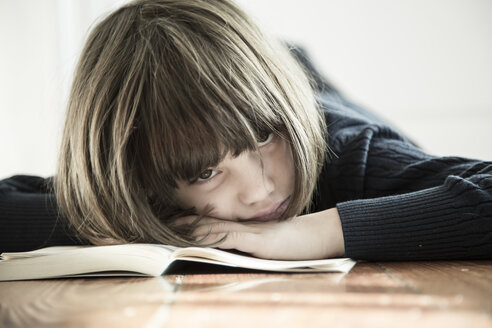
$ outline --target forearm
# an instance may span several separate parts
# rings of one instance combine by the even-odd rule
[[[26,251],[54,245],[70,245],[83,243],[75,237],[76,233],[70,226],[64,217],[59,216],[55,198],[53,194],[37,190],[37,186],[30,184],[31,181],[43,180],[36,177],[25,177],[25,179],[13,177],[13,178],[0,181],[0,252],[11,251]]]
[[[312,228],[312,238],[323,240],[322,244],[321,253],[317,257],[321,258],[340,257],[344,256],[345,252],[344,237],[338,209],[336,207],[330,209],[298,217],[304,221],[308,220]]]
[[[402,195],[344,202],[337,205],[341,218],[345,242],[345,252],[346,256],[358,259],[377,260],[402,260],[477,259],[490,258],[492,251],[492,221],[491,212],[492,202],[476,196],[463,194],[458,195],[444,186],[440,186]]]

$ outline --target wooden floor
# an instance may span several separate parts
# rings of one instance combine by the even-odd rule
[[[492,261],[470,262],[358,263],[349,274],[328,273],[316,274],[221,273],[207,274],[169,275],[157,278],[85,278],[0,283],[0,327],[226,327],[394,327],[410,327],[414,328],[433,327],[492,327]]]

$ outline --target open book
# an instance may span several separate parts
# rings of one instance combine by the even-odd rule
[[[178,261],[185,261],[198,262],[233,267],[268,271],[289,272],[348,272],[356,262],[347,258],[339,258],[320,260],[296,261],[282,261],[261,259],[232,253],[216,249],[195,247],[180,248],[171,246],[154,244],[123,244],[121,245],[95,246],[61,246],[49,247],[28,252],[8,253],[2,253],[0,263],[0,281],[38,279],[83,276],[155,276],[165,274],[170,265]]]

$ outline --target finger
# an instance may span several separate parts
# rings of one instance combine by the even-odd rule
[[[167,224],[168,226],[173,227],[184,225],[188,225],[192,223],[193,221],[197,219],[197,216],[195,215],[190,215],[192,216],[188,216],[176,218],[168,221]]]
[[[187,216],[174,219],[173,220],[169,222],[169,226],[173,227],[175,226],[186,225],[205,224],[220,221],[219,219],[208,217],[201,217],[197,215],[190,215],[192,216]]]
[[[194,240],[202,246],[205,247],[216,247],[226,238],[227,234],[228,233],[217,233],[215,234],[209,234],[197,236],[194,237]]]
[[[218,248],[223,249],[235,249],[243,252],[250,253],[254,255],[258,254],[261,250],[263,246],[261,239],[258,234],[254,233],[246,232],[241,232],[233,231],[235,232],[224,233],[215,233],[209,234],[202,236],[198,236],[197,240],[200,244]]]
[[[198,236],[202,236],[212,234],[228,233],[235,232],[246,232],[255,233],[258,229],[253,226],[243,224],[235,222],[229,221],[219,220],[214,221],[208,221],[211,223],[202,224],[202,221],[195,229],[191,235],[194,237]]]

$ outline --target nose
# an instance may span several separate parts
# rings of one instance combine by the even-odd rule
[[[268,170],[263,166],[259,156],[253,152],[248,152],[244,157],[244,161],[241,169],[238,174],[240,177],[238,180],[238,197],[241,202],[246,205],[250,205],[261,202],[269,197],[274,190],[274,182]]]

